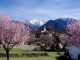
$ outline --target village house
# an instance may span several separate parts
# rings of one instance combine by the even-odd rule
[[[55,32],[52,30],[47,30],[45,26],[44,25],[44,29],[40,31],[36,30],[35,32],[34,30],[36,40],[36,44],[39,45],[43,44],[40,42],[39,41],[40,36],[42,35],[53,36]]]

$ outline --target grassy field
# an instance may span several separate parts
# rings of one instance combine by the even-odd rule
[[[63,52],[60,52],[60,54],[57,54],[57,52],[47,52],[49,56],[38,56],[38,57],[25,57],[26,56],[10,57],[10,60],[57,60],[56,58],[57,58],[58,56],[63,55]],[[21,49],[13,49],[10,51],[10,53],[18,53],[18,54],[21,54],[21,53],[30,53],[34,51],[26,52],[24,50]],[[0,57],[0,60],[6,60],[6,57]],[[5,53],[5,51],[0,51],[1,52]],[[35,52],[35,51],[34,52]],[[38,51],[39,52],[39,51]],[[36,52],[37,53],[37,52]]]

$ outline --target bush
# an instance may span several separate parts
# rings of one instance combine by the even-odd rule
[[[19,54],[12,53],[8,55],[11,57],[19,56],[17,55]],[[6,54],[4,53],[0,53],[0,57],[6,57]]]
[[[36,56],[48,56],[48,53],[24,53],[23,56],[33,57]]]
[[[48,53],[23,53],[22,56],[32,57],[41,56],[48,56]],[[9,56],[12,57],[18,57],[20,55],[16,53],[10,53]],[[0,57],[6,57],[6,53],[0,53]]]

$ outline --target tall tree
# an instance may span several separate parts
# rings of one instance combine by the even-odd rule
[[[0,43],[1,43],[3,47],[6,52],[7,56],[7,60],[9,60],[9,51],[17,44],[19,44],[24,42],[29,38],[28,34],[29,36],[29,30],[28,25],[26,28],[23,23],[19,22],[13,22],[11,21],[9,16],[6,16],[0,15]]]
[[[69,39],[67,40],[68,42],[67,41],[68,45],[71,45],[68,49],[70,57],[72,58],[70,59],[76,60],[74,59],[78,60],[78,59],[80,56],[78,55],[80,51],[80,48],[77,47],[80,47],[80,21],[77,21],[79,22],[75,22],[74,24],[69,24],[68,27],[68,31]],[[73,53],[74,52],[76,53]]]
[[[55,32],[54,36],[56,40],[56,48],[58,52],[59,55],[59,52],[60,46],[59,46],[61,42],[59,37],[59,33],[57,32]]]
[[[45,47],[45,49],[50,48],[52,44],[56,43],[55,42],[55,38],[52,36],[50,36],[42,34],[39,39],[39,41],[43,44],[45,45],[42,47]]]
[[[73,24],[68,24],[68,34],[70,37],[71,43],[74,45],[80,46],[80,21],[77,22]]]

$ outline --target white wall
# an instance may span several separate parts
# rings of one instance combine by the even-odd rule
[[[78,60],[78,54],[80,54],[80,48],[76,46],[70,46],[68,49],[70,55],[72,59],[77,59]]]

